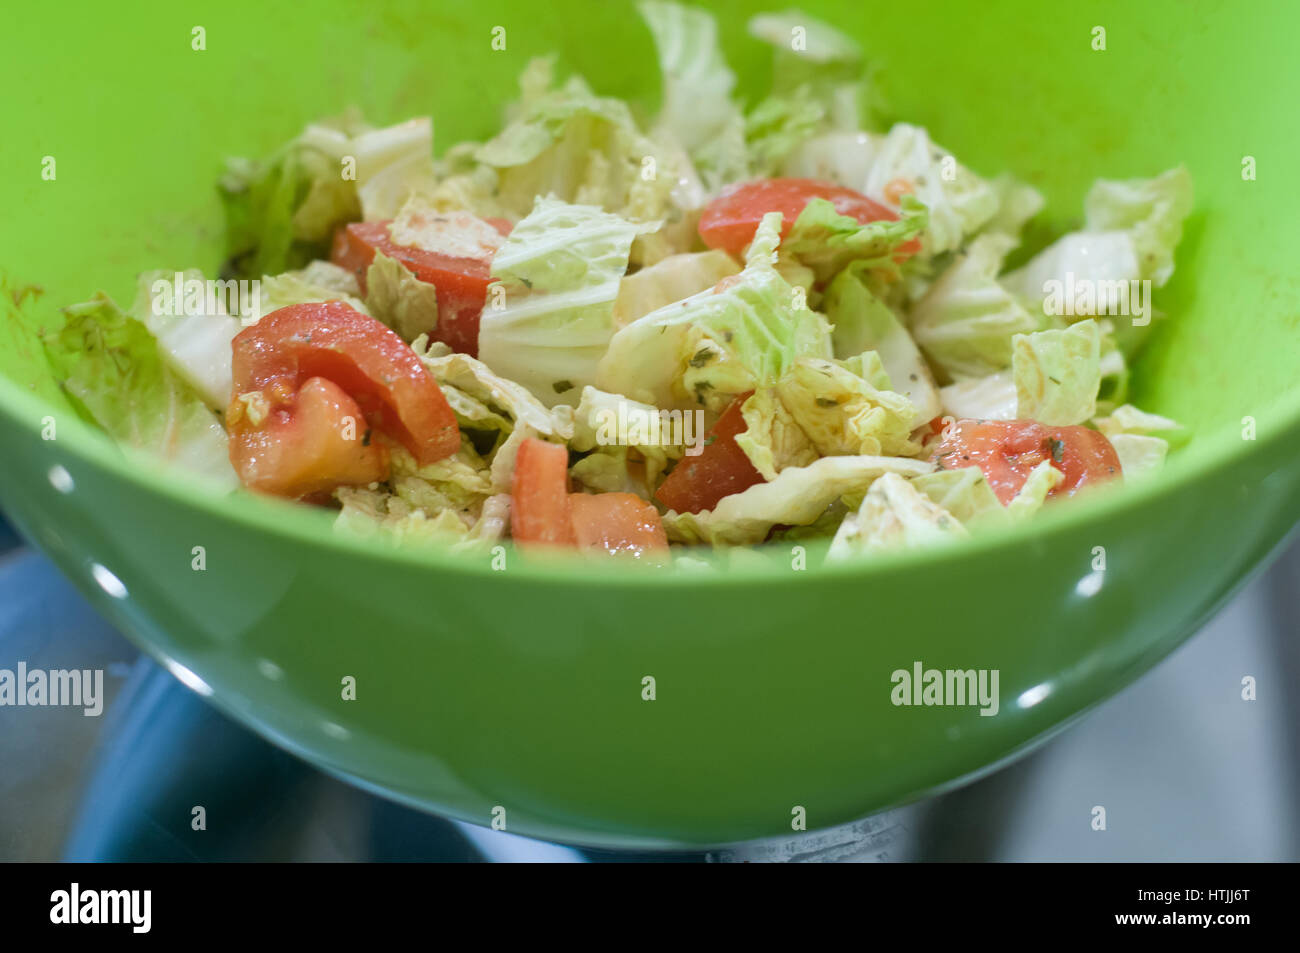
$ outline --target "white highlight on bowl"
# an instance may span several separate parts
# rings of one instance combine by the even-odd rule
[[[339,740],[349,740],[351,737],[351,732],[343,726],[325,720],[321,725],[323,731],[328,735]]]
[[[213,694],[212,688],[191,670],[172,659],[166,658],[163,662],[168,671],[183,684],[200,695],[209,696]]]
[[[120,579],[103,565],[98,563],[93,563],[91,569],[94,580],[106,594],[113,598],[120,599],[126,598],[128,594],[127,589]]]
[[[1088,598],[1094,596],[1101,590],[1104,580],[1105,575],[1104,571],[1095,570],[1080,579],[1076,586],[1076,594],[1084,598]]]
[[[49,469],[47,476],[52,487],[57,491],[64,494],[70,494],[75,488],[75,484],[73,479],[69,472],[61,465],[56,464]]]
[[[1051,683],[1044,682],[1021,693],[1017,700],[1017,706],[1022,709],[1027,709],[1041,702],[1052,693]]]
[[[283,670],[271,660],[263,658],[257,661],[257,667],[260,673],[267,679],[278,681],[282,679],[284,674]]]

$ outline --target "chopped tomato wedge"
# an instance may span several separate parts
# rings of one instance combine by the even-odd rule
[[[516,458],[512,489],[511,533],[514,539],[524,546],[575,547],[583,551],[606,554],[628,554],[651,561],[660,561],[667,555],[668,541],[659,514],[653,505],[630,493],[605,493],[592,495],[568,492],[568,452],[564,446],[529,437],[521,444]]]
[[[650,561],[661,561],[668,554],[668,540],[659,514],[653,505],[632,493],[620,492],[608,492],[597,494],[572,493],[569,497],[571,523],[576,544],[582,550],[615,555],[628,555]]]
[[[233,394],[226,418],[232,464],[247,487],[295,498],[338,486],[371,482],[387,475],[387,453],[372,445],[371,427],[403,445],[424,466],[457,452],[461,444],[456,418],[440,389],[413,351],[383,324],[338,301],[294,305],[275,311],[236,335],[232,343]],[[332,431],[337,427],[340,438],[355,445],[353,453],[343,453]]]
[[[723,497],[737,493],[764,480],[734,438],[748,428],[740,411],[747,394],[735,399],[711,429],[705,446],[699,455],[684,457],[663,482],[655,496],[662,505],[678,513],[712,510]]]
[[[564,446],[529,437],[521,444],[517,453],[512,483],[511,532],[514,539],[521,544],[570,546],[575,543],[569,514],[568,467],[568,451]]]
[[[292,410],[282,407],[272,411],[262,427],[232,429],[230,444],[232,461],[246,486],[275,495],[300,498],[328,492],[341,485],[362,485],[387,478],[390,454],[384,445],[355,434],[357,426],[365,427],[359,406],[336,384],[319,376],[308,379],[297,392]]]
[[[764,214],[777,211],[783,214],[782,237],[786,236],[811,198],[822,198],[831,202],[840,214],[851,217],[864,224],[879,220],[895,220],[899,217],[892,209],[852,189],[812,179],[790,178],[773,178],[742,184],[726,190],[705,208],[700,218],[699,233],[707,247],[722,249],[739,258],[752,239]],[[920,250],[920,242],[914,239],[899,246],[899,254],[905,258]]]
[[[1079,487],[1120,476],[1121,468],[1117,454],[1104,434],[1082,426],[1049,427],[1030,420],[984,421],[965,419],[956,422],[935,452],[932,460],[948,470],[977,465],[981,469],[998,498],[1005,505],[1014,498],[1033,469],[1047,459],[1063,474],[1063,479],[1048,496],[1072,495]]]
[[[473,217],[461,215],[430,221],[423,230],[427,247],[394,244],[389,231],[390,221],[375,221],[350,224],[336,233],[331,256],[333,262],[355,273],[364,293],[366,285],[366,272],[377,252],[400,262],[420,280],[433,284],[437,290],[438,318],[432,337],[447,344],[456,351],[477,356],[479,320],[490,282],[490,264],[496,246],[465,228],[465,220]],[[492,219],[487,221],[501,236],[509,233],[511,224],[505,219]]]

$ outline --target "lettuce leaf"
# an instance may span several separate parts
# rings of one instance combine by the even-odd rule
[[[625,102],[595,95],[579,76],[552,90],[527,93],[513,120],[495,137],[477,148],[472,155],[476,163],[491,170],[492,200],[490,208],[470,208],[480,216],[503,214],[515,220],[534,213],[536,197],[549,195],[576,206],[597,206],[631,221],[646,222],[674,218],[672,193],[678,172],[669,153],[640,132]]]
[[[943,413],[959,419],[1013,420],[1017,415],[1017,388],[1009,370],[979,378],[968,378],[941,388],[939,392]]]
[[[899,122],[877,143],[871,166],[863,191],[874,199],[885,200],[888,184],[900,179],[911,185],[912,193],[928,210],[929,224],[922,238],[923,255],[936,255],[959,248],[966,238],[987,224],[999,211],[999,197],[992,185],[957,162],[948,151],[933,143],[925,129]]]
[[[882,102],[872,73],[864,67],[862,49],[849,36],[826,23],[797,10],[760,14],[749,20],[748,30],[751,35],[770,44],[773,49],[773,94],[779,97],[797,92],[820,106],[832,129],[855,130],[873,127]]]
[[[1125,231],[1131,236],[1138,260],[1138,277],[1152,280],[1157,287],[1164,285],[1172,275],[1174,268],[1173,251],[1181,239],[1183,224],[1192,207],[1192,181],[1186,167],[1179,166],[1151,179],[1098,180],[1089,191],[1084,203],[1086,231]]]
[[[231,342],[242,326],[241,315],[225,313],[218,302],[208,302],[205,297],[198,309],[193,308],[194,301],[176,301],[177,272],[146,271],[138,277],[136,295],[130,310],[131,315],[152,334],[165,361],[200,397],[212,409],[223,413],[230,402],[232,389]],[[181,294],[190,282],[205,282],[203,274],[195,268],[179,273]],[[167,314],[178,308],[192,313]],[[218,305],[209,314],[209,304]]]
[[[741,113],[731,98],[736,79],[719,48],[717,23],[711,14],[701,9],[663,0],[641,0],[636,7],[653,35],[663,80],[662,106],[656,122],[656,132],[666,131],[689,153],[694,153],[738,122]]]
[[[216,415],[206,406],[195,389],[172,370],[160,352],[157,341],[144,324],[117,308],[102,292],[89,301],[65,309],[66,323],[58,333],[46,336],[44,343],[49,360],[63,387],[120,446],[147,452],[186,470],[207,477],[223,488],[232,489],[239,484],[229,460],[226,434]]]
[[[434,285],[421,281],[399,261],[390,258],[377,251],[366,274],[366,303],[369,313],[389,327],[405,340],[410,341],[422,334],[430,334],[436,329],[438,317],[437,290]]]
[[[995,526],[1005,525],[1009,519],[1005,509],[988,483],[983,471],[979,467],[971,466],[957,469],[943,470],[917,477],[911,481],[914,488],[925,495],[934,503],[960,521],[964,527],[973,532]]]
[[[918,490],[911,481],[891,472],[883,475],[871,484],[858,511],[845,517],[832,542],[827,558],[837,560],[859,553],[868,553],[894,549],[914,549],[946,544],[966,538],[969,534],[957,518]]]
[[[782,252],[812,269],[817,281],[827,281],[851,262],[862,267],[896,272],[897,268],[894,258],[898,246],[922,233],[928,221],[927,209],[909,196],[904,196],[901,217],[896,220],[883,219],[863,224],[852,217],[839,214],[830,201],[820,198],[811,199],[798,217],[782,245]]]
[[[855,265],[844,269],[830,284],[823,303],[824,310],[833,326],[832,341],[835,358],[847,358],[868,351],[876,352],[895,390],[910,400],[915,411],[912,423],[913,429],[940,414],[940,399],[928,363],[924,360],[916,343],[892,309],[872,293],[861,276],[861,268]]]
[[[1127,481],[1142,478],[1160,470],[1164,464],[1169,447],[1169,441],[1159,437],[1130,433],[1119,433],[1108,438],[1119,460],[1123,478]]]
[[[762,542],[774,525],[807,525],[816,521],[839,497],[855,492],[863,492],[878,478],[887,473],[908,477],[918,476],[934,469],[931,464],[919,460],[864,456],[824,457],[804,467],[790,467],[780,472],[774,480],[754,485],[739,493],[724,497],[713,510],[695,514],[670,511],[663,518],[670,541],[719,545],[744,545]]]
[[[1080,424],[1095,416],[1097,395],[1100,385],[1100,331],[1096,321],[1089,319],[1060,330],[1054,329],[1013,337],[1013,375],[1016,389],[1018,418],[1031,419],[1050,426],[1067,426]]]
[[[920,447],[911,440],[913,405],[903,396],[888,390],[881,390],[845,366],[827,359],[797,358],[790,371],[772,387],[760,389],[742,405],[742,413],[749,429],[735,439],[765,479],[773,479],[778,471],[791,466],[806,466],[818,457],[831,455],[898,456],[915,453]]]
[[[384,129],[373,129],[356,115],[313,123],[265,161],[231,157],[218,184],[226,215],[227,262],[223,272],[250,279],[302,267],[315,258],[326,258],[334,231],[341,225],[364,217],[371,219],[391,217],[409,193],[433,187],[432,123],[425,117]]]
[[[431,344],[421,336],[411,345],[447,397],[462,426],[468,429],[512,431],[520,427],[528,427],[531,434],[567,440],[573,436],[573,419],[549,408],[521,385],[496,373],[481,361],[462,353],[452,351],[443,344]]]
[[[992,233],[978,236],[943,272],[911,310],[910,320],[913,336],[930,360],[951,379],[982,377],[1005,370],[1011,366],[1013,335],[1037,332],[1041,320],[998,282],[997,275],[1004,257],[1016,240],[1002,234]]]
[[[584,386],[595,382],[596,368],[614,333],[614,307],[634,237],[655,225],[636,225],[593,206],[571,205],[552,197],[537,198],[533,212],[516,226],[492,262],[492,274],[504,295],[504,307],[494,307],[495,292],[491,292],[480,323],[479,348],[481,360],[499,374],[522,384],[547,406],[573,401]]]
[[[1006,506],[1007,515],[1014,522],[1024,521],[1040,510],[1046,500],[1048,495],[1064,478],[1062,472],[1052,465],[1051,461],[1045,459],[1031,471],[1018,493]]]
[[[765,215],[751,244],[743,271],[714,288],[651,312],[616,332],[599,364],[596,386],[664,409],[705,406],[720,412],[736,395],[776,382],[789,370],[797,356],[831,357],[829,327],[822,316],[807,309],[804,299],[773,266],[780,237],[780,213]]]
[[[682,253],[670,256],[623,278],[620,283],[615,305],[614,319],[616,327],[621,328],[651,312],[711,288],[724,278],[739,273],[741,267],[726,252],[716,249],[703,252]]]

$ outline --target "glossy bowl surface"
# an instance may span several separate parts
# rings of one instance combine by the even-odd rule
[[[432,113],[438,148],[490,134],[527,58],[552,51],[601,90],[653,107],[658,79],[648,35],[628,3],[532,2],[168,6],[26,7],[9,26],[3,76],[6,147],[0,154],[0,312],[0,501],[15,520],[124,631],[222,709],[321,767],[430,810],[527,834],[600,845],[707,845],[789,832],[800,808],[815,829],[921,796],[1012,756],[1135,678],[1184,640],[1300,519],[1300,243],[1294,108],[1300,89],[1291,49],[1300,9],[1284,3],[938,3],[882,5],[807,0],[805,9],[853,32],[881,66],[894,112],[921,124],[981,173],[1012,169],[1050,196],[1033,242],[1077,224],[1082,195],[1093,178],[1148,175],[1184,161],[1198,190],[1174,279],[1156,300],[1167,314],[1136,367],[1134,402],[1187,423],[1196,435],[1158,480],[1053,508],[1032,526],[947,550],[801,570],[797,553],[775,552],[719,572],[657,574],[586,565],[545,565],[394,550],[332,536],[325,515],[258,499],[218,499],[201,485],[120,454],[72,413],[45,363],[36,334],[59,321],[58,308],[102,288],[125,301],[140,269],[218,265],[221,222],[213,185],[225,154],[263,154],[314,118],[356,103],[376,122]],[[894,706],[892,674],[914,667],[998,671],[998,714],[971,707]],[[717,2],[726,50],[751,94],[766,83],[767,51],[742,29],[755,4]],[[496,26],[506,28],[506,51],[490,49]],[[1237,692],[1238,673],[1224,673],[1224,697]],[[41,178],[44,156],[57,161],[54,181]],[[195,26],[204,27],[206,50],[191,49]]]

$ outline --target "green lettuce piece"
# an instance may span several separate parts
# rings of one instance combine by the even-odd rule
[[[633,448],[622,446],[601,446],[572,465],[569,471],[572,481],[578,486],[597,493],[610,492],[621,492],[632,493],[651,502],[654,494],[662,482],[664,474],[660,464],[660,458],[635,457]]]
[[[597,365],[614,336],[614,306],[634,238],[655,226],[634,224],[593,206],[571,205],[551,197],[537,199],[533,212],[516,226],[492,262],[492,274],[500,283],[492,288],[480,322],[479,349],[481,360],[497,373],[525,385],[543,404],[572,403],[583,387],[595,381]],[[504,307],[495,307],[498,294],[503,295]]]
[[[828,560],[839,560],[858,553],[869,553],[897,549],[914,549],[946,544],[966,538],[969,534],[957,518],[917,489],[911,481],[891,472],[883,475],[871,484],[857,512],[846,516],[835,536],[827,556]]]
[[[827,281],[851,262],[858,266],[896,273],[897,267],[894,258],[898,246],[922,233],[928,220],[927,209],[909,196],[903,196],[901,217],[897,220],[883,219],[863,224],[852,217],[839,214],[830,201],[820,198],[810,200],[797,219],[782,246],[782,251],[812,269],[818,281]]]
[[[751,244],[744,269],[717,289],[708,290],[645,315],[615,333],[598,367],[596,387],[667,409],[701,406],[720,411],[737,395],[780,380],[799,356],[831,357],[829,326],[821,315],[808,309],[802,293],[798,294],[774,266],[780,235],[780,213],[765,215]]]
[[[920,447],[910,439],[915,409],[905,396],[890,390],[879,390],[863,376],[835,362],[816,358],[798,358],[790,371],[775,387],[777,395],[822,456],[835,454],[901,456],[916,453]],[[859,357],[857,367],[870,366]]]
[[[1108,437],[1113,437],[1119,434],[1151,435],[1157,433],[1175,433],[1182,432],[1184,428],[1176,421],[1160,415],[1145,412],[1130,404],[1123,404],[1115,409],[1110,415],[1096,418],[1093,422],[1097,429]]]
[[[832,343],[836,358],[847,358],[868,351],[876,352],[893,386],[887,389],[895,390],[910,399],[915,411],[912,427],[917,427],[939,415],[941,409],[939,395],[931,372],[916,343],[894,311],[874,294],[863,279],[860,268],[855,265],[844,269],[830,284],[822,306],[833,326]]]
[[[1132,354],[1145,337],[1155,310],[1138,282],[1149,279],[1156,288],[1162,286],[1174,272],[1173,254],[1193,202],[1190,174],[1180,166],[1152,179],[1096,182],[1085,199],[1085,228],[1063,236],[1020,268],[1002,278],[1002,284],[1022,299],[1073,320],[1091,315],[1118,314],[1133,316],[1135,320],[1120,322],[1117,338],[1124,353]]]
[[[735,438],[737,444],[766,481],[775,479],[779,471],[789,468],[806,466],[816,461],[820,455],[812,440],[795,419],[773,388],[762,388],[746,399],[742,407],[742,415],[746,424],[746,430]]]
[[[1098,180],[1089,191],[1084,203],[1086,231],[1124,231],[1131,235],[1137,253],[1138,277],[1152,280],[1157,287],[1165,284],[1174,271],[1173,253],[1182,236],[1183,222],[1191,211],[1193,198],[1191,176],[1185,167],[1179,166],[1154,178],[1125,180]]]
[[[1095,416],[1097,395],[1100,385],[1100,331],[1096,321],[1089,319],[1060,330],[1048,330],[1026,335],[1016,335],[1013,341],[1013,374],[1017,395],[1017,418],[1034,420],[1052,426],[1066,426],[1080,424]]]
[[[425,117],[384,129],[373,129],[357,116],[311,124],[301,134],[265,160],[230,158],[218,185],[226,215],[227,263],[224,271],[239,277],[253,278],[300,268],[313,259],[328,257],[329,244],[337,228],[351,221],[391,217],[409,193],[433,186],[432,123]]]
[[[1159,437],[1130,433],[1120,433],[1108,438],[1119,460],[1122,474],[1126,481],[1143,478],[1163,468],[1169,447],[1169,441]]]
[[[186,470],[207,477],[223,488],[232,489],[239,484],[229,460],[226,434],[216,415],[207,407],[195,389],[170,368],[162,356],[156,339],[142,323],[121,310],[102,292],[89,301],[65,309],[66,323],[59,333],[47,336],[44,342],[49,361],[65,390],[119,445],[152,454]]]
[[[1131,297],[1130,283],[1139,277],[1137,250],[1131,234],[1124,231],[1093,232],[1079,231],[1066,234],[1018,269],[1004,276],[1000,284],[1034,308],[1042,307],[1048,314],[1068,320],[1109,313],[1109,300],[1113,295],[1121,308]]]
[[[1007,515],[1012,522],[1020,522],[1028,519],[1042,508],[1049,494],[1064,478],[1062,472],[1053,466],[1051,461],[1044,460],[1032,470],[1016,496],[1007,504],[1006,511]]]
[[[786,159],[804,142],[813,136],[821,125],[826,115],[826,107],[813,98],[806,87],[802,87],[787,96],[771,96],[757,104],[744,118],[744,138],[747,154],[747,176],[752,177],[768,177],[776,174]]]
[[[999,195],[990,182],[981,178],[957,162],[949,152],[931,141],[926,129],[899,122],[877,142],[870,170],[863,191],[874,198],[884,199],[889,183],[902,179],[912,186],[912,193],[929,212],[928,226],[922,237],[923,254],[936,255],[959,248],[966,238],[985,226],[999,211]]]
[[[669,154],[639,131],[626,104],[617,99],[597,97],[580,77],[573,77],[556,89],[533,94],[520,105],[516,118],[495,137],[474,150],[473,159],[495,173],[492,208],[470,208],[480,215],[503,214],[515,220],[534,213],[536,197],[549,195],[577,206],[598,206],[627,220],[659,223],[674,215],[672,193],[678,173]]]
[[[405,340],[410,341],[422,334],[430,334],[436,329],[438,317],[437,290],[434,285],[421,281],[399,261],[390,258],[377,251],[366,274],[366,304],[371,314],[393,330]]]
[[[736,80],[719,48],[717,23],[711,14],[701,9],[663,0],[642,0],[636,6],[653,35],[663,80],[662,106],[656,123],[657,132],[667,131],[689,153],[694,153],[738,122],[741,113],[731,97]]]
[[[334,524],[335,531],[341,534],[364,538],[377,538],[401,547],[425,545],[449,546],[452,552],[483,547],[503,539],[509,523],[510,499],[509,494],[495,494],[484,499],[475,515],[444,508],[431,513],[382,488],[340,487],[334,494],[342,506]]]
[[[911,311],[910,324],[914,338],[931,361],[951,379],[984,377],[1008,369],[1011,364],[1013,335],[1039,331],[1040,320],[1023,305],[1018,298],[999,284],[996,278],[1004,257],[1016,240],[1001,234],[980,235],[946,268]]]
[[[621,328],[656,310],[711,288],[723,279],[740,272],[740,266],[725,252],[716,249],[703,252],[682,253],[667,257],[622,279],[615,304],[614,317],[616,326]]]
[[[662,473],[668,461],[678,459],[685,454],[698,455],[703,451],[707,435],[703,411],[664,411],[645,403],[587,386],[573,414],[573,435],[569,442],[572,449],[583,452],[599,447],[630,446],[649,462],[655,473]]]
[[[168,367],[188,383],[210,408],[223,413],[230,402],[232,389],[231,342],[242,327],[242,315],[230,306],[236,305],[240,286],[235,279],[214,287],[214,300],[187,295],[186,288],[206,287],[203,273],[195,269],[183,271],[146,271],[139,276],[136,295],[129,313],[152,334]],[[256,285],[246,283],[242,286],[250,292]]]
[[[432,514],[383,489],[360,487],[340,487],[334,492],[341,508],[334,524],[335,532],[358,538],[379,538],[403,547],[415,545],[443,545],[463,541],[467,538],[469,527],[464,519],[452,509],[437,509]]]
[[[1129,403],[1116,408],[1107,416],[1095,418],[1092,422],[1110,441],[1118,456],[1125,479],[1133,479],[1159,470],[1163,465],[1171,443],[1184,443],[1189,435],[1187,430],[1174,420],[1160,415],[1144,412]]]
[[[808,525],[817,521],[832,504],[844,495],[864,491],[878,478],[887,473],[895,473],[904,477],[914,477],[933,470],[932,464],[912,459],[863,456],[824,457],[804,467],[790,467],[780,472],[774,480],[754,485],[739,493],[723,497],[713,510],[694,514],[669,511],[664,517],[664,525],[670,541],[719,545],[747,545],[762,542],[774,525]]]
[[[774,50],[773,73],[773,93],[778,96],[797,91],[821,105],[831,128],[845,130],[873,128],[882,103],[873,73],[864,67],[862,49],[849,36],[826,23],[797,10],[762,14],[751,18],[747,26],[751,35],[770,44]]]
[[[412,342],[412,347],[447,397],[462,427],[468,429],[512,431],[523,425],[533,434],[565,441],[573,437],[573,419],[549,408],[520,384],[496,373],[483,362],[463,353],[453,352],[446,345],[429,343],[427,338],[421,337]]]
[[[838,130],[820,133],[799,145],[784,161],[781,171],[784,176],[815,179],[849,187],[861,191],[865,188],[880,137],[859,131]]]
[[[1025,225],[1041,211],[1045,204],[1044,196],[1034,187],[1020,181],[1009,174],[1003,173],[993,179],[991,185],[998,199],[997,213],[982,227],[985,232],[999,232],[1018,239]]]
[[[276,310],[296,304],[341,300],[363,314],[370,314],[366,303],[361,299],[359,285],[351,272],[325,261],[314,261],[305,268],[273,276],[264,276],[261,281],[260,308],[256,320]]]
[[[494,492],[489,466],[466,437],[462,434],[462,446],[456,454],[422,467],[400,446],[393,451],[389,482],[395,494],[410,505],[423,510],[431,516],[442,510],[455,511],[468,526],[472,525],[484,500]]]
[[[957,469],[943,470],[917,477],[912,482],[913,487],[961,522],[967,530],[976,531],[995,526],[1005,525],[1008,521],[1007,513],[979,467],[971,466]]]
[[[1017,390],[1010,370],[978,378],[967,378],[941,388],[939,392],[943,413],[958,419],[1013,420],[1017,415]]]

